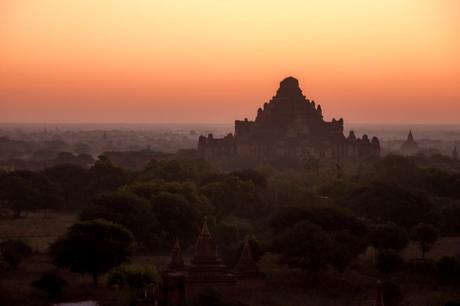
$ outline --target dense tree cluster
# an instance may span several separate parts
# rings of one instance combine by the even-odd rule
[[[142,161],[136,162],[136,153],[125,162],[126,153],[103,155],[89,168],[73,163],[58,164],[36,172],[24,170],[0,173],[0,205],[12,211],[18,218],[28,211],[65,210],[78,212],[79,221],[50,247],[50,254],[56,266],[80,273],[93,275],[95,282],[100,274],[110,271],[109,282],[114,285],[138,290],[156,281],[156,274],[150,270],[130,265],[117,266],[128,261],[135,249],[150,252],[163,252],[170,249],[177,238],[187,253],[195,241],[204,217],[208,215],[208,224],[220,248],[225,263],[232,265],[237,261],[244,240],[249,239],[256,261],[268,253],[275,256],[277,264],[284,264],[293,269],[319,276],[324,271],[347,272],[362,254],[373,249],[372,271],[386,278],[400,268],[407,265],[402,254],[411,241],[420,249],[422,260],[435,247],[440,236],[460,234],[459,172],[440,167],[433,169],[426,166],[436,164],[426,159],[391,156],[368,160],[360,164],[352,163],[337,164],[312,159],[299,163],[274,162],[258,168],[243,168],[234,164],[228,169],[221,169],[219,165],[199,159],[194,152],[183,151],[175,155],[159,154],[142,169],[138,165],[145,164],[146,154],[140,154]],[[446,257],[439,261],[434,269],[441,280],[451,283],[458,281],[458,258]],[[54,273],[48,273],[34,283],[35,288],[57,295],[64,283]],[[132,170],[123,169],[115,165],[108,156],[117,159],[117,164],[135,165]],[[17,265],[24,257],[19,252]],[[9,253],[2,249],[5,257]]]

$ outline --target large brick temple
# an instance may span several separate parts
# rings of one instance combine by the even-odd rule
[[[367,135],[357,138],[352,130],[346,138],[344,134],[344,123],[343,119],[328,121],[324,120],[321,106],[306,98],[300,89],[298,80],[292,77],[288,77],[282,80],[275,96],[268,102],[258,109],[255,120],[236,120],[234,134],[230,134],[222,138],[214,138],[212,134],[199,137],[198,150],[204,157],[211,158],[229,156],[263,159],[263,160],[281,158],[302,159],[312,157],[323,159],[360,158],[371,156],[378,156],[380,152],[379,138],[373,137],[371,141]]]

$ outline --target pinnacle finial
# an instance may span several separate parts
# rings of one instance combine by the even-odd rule
[[[201,234],[199,235],[204,236],[210,236],[210,234],[207,222],[207,216],[204,217],[203,225],[201,230]]]
[[[251,247],[249,239],[249,236],[246,236],[241,252],[240,258],[239,258],[238,262],[235,267],[237,269],[244,269],[242,270],[251,269],[257,269],[252,253]]]
[[[168,266],[171,269],[175,270],[179,270],[184,267],[184,263],[182,255],[182,251],[181,249],[180,242],[177,236],[176,237],[174,245],[171,256],[171,260]]]

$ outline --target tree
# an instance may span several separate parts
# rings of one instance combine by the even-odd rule
[[[88,170],[80,166],[71,164],[60,164],[45,169],[43,173],[60,188],[65,208],[77,208],[86,207],[89,201],[89,195],[86,187],[88,182],[89,175]]]
[[[149,182],[138,182],[125,187],[123,190],[134,194],[149,201],[152,208],[152,211],[158,221],[160,227],[159,234],[164,247],[170,248],[174,242],[178,237],[184,245],[191,243],[197,236],[203,216],[208,215],[213,211],[205,196],[199,194],[194,184],[189,182],[175,182],[151,181]]]
[[[141,243],[143,247],[151,248],[158,247],[161,241],[161,228],[157,217],[152,210],[152,205],[147,200],[127,191],[117,191],[115,192],[107,192],[97,195],[93,200],[93,206],[82,212],[79,216],[80,220],[104,219],[124,226],[133,233],[137,241]]]
[[[432,213],[434,206],[425,195],[409,190],[396,185],[380,184],[372,184],[372,185],[356,189],[343,203],[346,206],[353,210],[357,215],[377,221],[392,222],[407,229],[421,222],[425,222],[432,221]]]
[[[417,168],[415,164],[407,157],[399,155],[387,155],[378,161],[375,166],[375,170],[374,174],[377,180],[384,182],[388,182],[405,185],[413,184],[417,175]]]
[[[406,248],[408,245],[409,240],[407,232],[403,227],[398,226],[393,223],[387,223],[375,226],[371,230],[369,234],[369,244],[379,251],[390,251],[388,250],[396,251],[400,251]]]
[[[88,192],[93,195],[104,192],[109,191],[114,191],[130,182],[132,178],[132,173],[120,168],[114,166],[109,159],[105,155],[101,155],[94,165],[89,169],[88,188]]]
[[[401,255],[397,252],[393,250],[386,250],[384,251],[380,251],[377,253],[376,260],[376,266],[379,271],[385,274],[387,274],[391,273],[395,271],[402,265],[403,261]]]
[[[178,158],[180,159],[164,160],[152,160],[140,175],[139,179],[146,181],[154,179],[159,179],[170,182],[177,181],[175,182],[196,181],[201,180],[203,176],[205,176],[211,173],[215,173],[217,170],[210,166],[207,162],[202,159]]]
[[[153,267],[147,266],[141,266],[129,264],[130,265],[122,265],[114,269],[108,274],[107,279],[108,284],[113,286],[116,285],[122,288],[127,286],[132,289],[139,290],[143,289],[149,285],[157,283],[159,279],[158,271]]]
[[[252,169],[243,169],[245,170],[236,171],[231,173],[231,175],[238,177],[240,180],[245,181],[250,181],[258,188],[263,188],[267,187],[268,181],[267,183],[267,178],[265,174],[259,171]]]
[[[253,216],[257,215],[258,194],[254,183],[250,180],[242,180],[236,176],[227,176],[222,181],[212,182],[201,187],[202,192],[210,201],[216,209],[216,214],[220,217],[234,213],[241,216]]]
[[[154,197],[152,199],[154,213],[158,218],[166,245],[172,245],[173,241],[178,237],[185,246],[194,241],[198,234],[201,218],[199,211],[188,202],[186,198],[180,195],[166,192],[162,192]]]
[[[280,262],[295,268],[309,271],[318,272],[328,266],[331,266],[342,273],[344,270],[358,254],[362,252],[363,248],[357,247],[360,243],[356,237],[349,234],[340,233],[330,232],[325,231],[320,227],[308,221],[302,221],[288,228],[275,236],[271,244],[270,251],[276,254],[280,255]]]
[[[272,252],[281,255],[281,261],[289,265],[306,270],[316,269],[320,269],[326,266],[331,266],[342,273],[353,260],[366,249],[366,242],[364,238],[366,231],[366,227],[346,210],[333,206],[311,206],[309,207],[286,207],[276,216],[270,220],[270,224],[274,232],[279,232],[273,239],[271,248]]]
[[[0,199],[7,208],[9,208],[15,212],[15,217],[20,217],[23,211],[27,210],[32,211],[40,209],[46,210],[48,209],[61,207],[62,203],[57,186],[52,183],[46,176],[39,172],[35,172],[26,170],[20,170],[6,173],[0,180]]]
[[[331,242],[330,237],[318,226],[308,221],[304,221],[295,224],[275,236],[271,245],[271,250],[273,253],[281,255],[280,261],[292,267],[299,268],[305,270],[316,269],[320,269],[327,265]]]
[[[8,265],[13,269],[16,269],[21,262],[27,257],[31,255],[33,251],[31,247],[23,241],[14,239],[10,239],[0,243],[0,255],[4,262]]]
[[[20,176],[18,175],[8,175],[2,179],[0,183],[0,194],[3,205],[4,206],[14,211],[15,217],[19,218],[24,210],[33,210],[34,208],[35,191],[29,182]]]
[[[436,264],[436,270],[440,278],[443,283],[450,283],[455,282],[460,280],[460,255],[456,257],[450,256],[445,256],[440,259]]]
[[[422,254],[422,258],[425,258],[425,254],[431,250],[433,246],[439,238],[439,230],[432,225],[428,224],[419,223],[419,224],[415,226],[412,230],[411,235],[412,240],[418,243]]]
[[[297,222],[307,220],[322,227],[325,231],[348,231],[357,236],[363,236],[366,232],[366,226],[359,220],[348,210],[338,206],[330,205],[310,205],[312,206],[294,207],[285,207],[273,218],[269,222],[271,227],[276,231],[281,231],[286,228]]]
[[[132,233],[124,227],[102,219],[88,221],[78,222],[69,228],[64,236],[60,238],[51,245],[49,251],[55,265],[61,268],[68,268],[72,271],[82,274],[91,274],[95,286],[97,283],[98,275],[105,272],[122,263],[128,261],[133,252],[134,246],[134,239]]]

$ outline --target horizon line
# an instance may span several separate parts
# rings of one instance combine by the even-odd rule
[[[171,122],[133,122],[111,121],[106,121],[94,122],[88,121],[74,122],[70,121],[64,122],[55,122],[51,121],[47,122],[30,122],[10,121],[6,121],[0,122],[0,125],[85,125],[83,124],[92,125],[159,125],[233,125],[236,120],[230,122]],[[393,125],[399,125],[408,126],[412,125],[419,126],[423,125],[425,126],[429,125],[436,126],[460,126],[460,122],[408,122],[410,123],[404,122],[349,122],[344,125],[384,125],[388,126]]]

